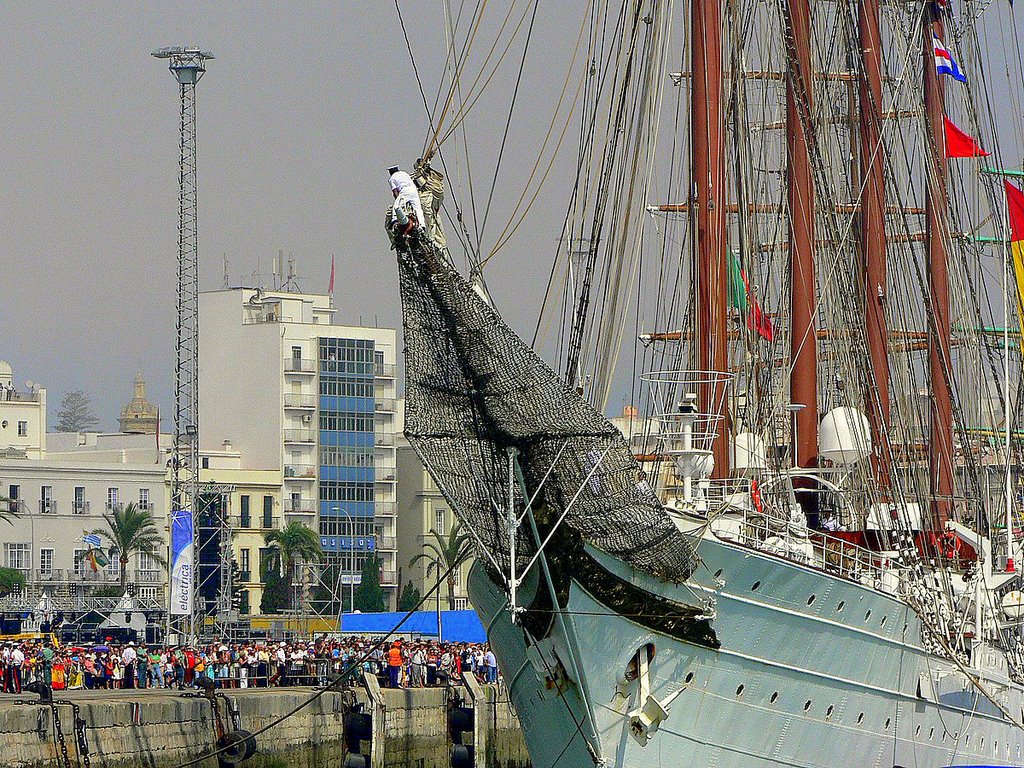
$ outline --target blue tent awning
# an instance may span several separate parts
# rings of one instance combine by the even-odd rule
[[[341,634],[361,634],[384,635],[394,630],[403,635],[417,635],[436,638],[438,634],[436,612],[420,611],[412,614],[403,622],[404,612],[367,613],[346,613],[341,616]],[[443,611],[441,620],[442,640],[452,642],[486,643],[486,635],[480,619],[472,609],[458,611]]]

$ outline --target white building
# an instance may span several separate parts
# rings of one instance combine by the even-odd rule
[[[46,390],[35,386],[29,382],[23,390],[15,387],[13,371],[10,365],[0,359],[0,453],[7,453],[11,455],[24,455],[28,458],[35,459],[41,458],[46,449]]]
[[[213,451],[227,439],[242,453],[245,469],[283,471],[284,487],[280,504],[284,525],[295,519],[318,530],[327,563],[340,571],[340,584],[358,583],[363,560],[375,548],[383,560],[382,581],[392,606],[397,582],[395,506],[395,330],[336,325],[331,296],[239,288],[200,293],[200,449]]]

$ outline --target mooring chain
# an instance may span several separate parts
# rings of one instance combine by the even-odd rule
[[[81,707],[77,703],[71,702],[66,702],[71,706],[73,713],[76,738],[78,749],[78,755],[84,768],[91,768],[87,738],[87,724],[80,714]]]
[[[63,764],[65,768],[72,768],[72,766],[68,752],[65,738],[62,729],[57,703],[52,700],[49,702],[54,724],[54,735],[59,744]]]

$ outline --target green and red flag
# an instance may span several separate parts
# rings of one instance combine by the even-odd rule
[[[773,341],[774,333],[770,318],[764,311],[751,291],[746,273],[743,269],[736,255],[730,252],[728,256],[729,278],[729,304],[747,318],[747,326],[758,333],[761,337],[768,341]]]

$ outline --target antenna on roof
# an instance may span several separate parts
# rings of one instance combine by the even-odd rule
[[[227,289],[230,287],[229,282],[229,276],[228,269],[229,261],[225,252],[223,258],[223,270],[222,289]]]

